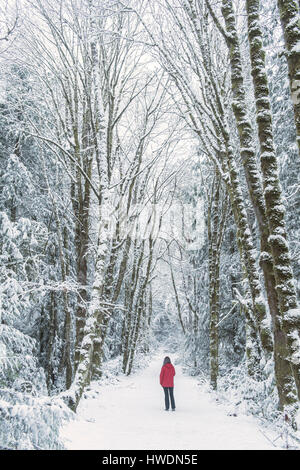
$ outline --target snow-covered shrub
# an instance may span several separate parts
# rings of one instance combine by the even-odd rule
[[[280,413],[278,410],[278,395],[274,380],[274,374],[270,371],[266,370],[273,366],[269,362],[265,367],[265,379],[261,381],[257,381],[251,378],[248,374],[246,365],[243,361],[239,366],[233,368],[218,379],[218,389],[217,393],[218,399],[222,402],[230,403],[232,410],[232,414],[251,414],[259,417],[266,421],[275,422],[279,419]]]
[[[18,322],[24,323],[24,313],[28,311],[35,294],[31,284],[37,284],[41,281],[39,275],[42,268],[42,261],[41,248],[48,238],[47,230],[43,224],[25,218],[21,218],[15,222],[11,221],[5,212],[0,212],[0,284],[1,318],[3,323],[10,325],[15,324]]]
[[[59,438],[59,427],[62,420],[71,416],[71,412],[62,402],[47,397],[47,390],[44,370],[40,366],[38,359],[38,342],[27,333],[28,325],[33,321],[32,304],[34,297],[32,283],[39,283],[39,273],[41,264],[40,247],[46,242],[47,234],[44,225],[26,218],[21,218],[16,221],[11,221],[5,212],[0,212],[0,238],[1,242],[0,255],[0,406],[0,448],[21,449],[59,449],[64,448]]]
[[[70,418],[72,414],[68,408],[62,402],[46,397],[47,389],[44,371],[39,365],[35,355],[36,341],[19,331],[14,327],[2,324],[0,328],[0,418],[1,423],[0,430],[0,448],[21,449],[61,449],[63,446],[59,438],[59,427],[63,419]]]
[[[0,448],[21,449],[59,449],[64,448],[59,438],[59,427],[63,419],[69,419],[72,415],[71,411],[59,400],[47,397],[47,390],[44,370],[39,366],[36,354],[36,341],[10,325],[0,324],[0,423]]]
[[[22,208],[22,217],[26,214],[29,205],[32,204],[32,196],[34,192],[34,187],[32,179],[32,176],[26,167],[17,155],[12,153],[8,157],[6,166],[1,176],[1,182],[2,190],[0,198],[1,206],[6,206],[15,213],[15,217],[18,216],[16,207]]]
[[[46,449],[52,450],[65,448],[59,436],[59,430],[63,420],[72,418],[72,413],[61,400],[47,397],[35,397],[27,393],[7,389],[0,389],[0,418],[1,422],[0,431],[0,448],[13,449],[17,450]]]
[[[193,332],[189,332],[185,335],[183,345],[180,349],[181,361],[184,366],[189,372],[190,375],[195,376],[200,374],[207,373],[209,369],[209,333],[208,328],[204,329],[203,328],[198,330],[197,335]]]

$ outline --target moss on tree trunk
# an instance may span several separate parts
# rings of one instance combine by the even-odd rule
[[[282,200],[273,135],[271,108],[269,94],[268,80],[265,70],[265,57],[263,49],[263,37],[259,21],[259,0],[247,0],[248,28],[248,34],[250,47],[251,67],[255,94],[257,123],[261,154],[261,167],[263,179],[264,194],[266,207],[266,216],[270,233],[269,242],[271,248],[273,267],[281,316],[273,318],[273,328],[279,329],[276,333],[276,340],[281,341],[276,346],[275,362],[279,355],[282,359],[281,364],[276,364],[276,378],[279,384],[281,398],[285,406],[297,402],[297,396],[295,392],[293,380],[287,366],[287,361],[290,361],[290,367],[293,372],[299,396],[300,397],[299,365],[290,360],[295,351],[295,347],[291,344],[297,333],[295,325],[288,321],[289,315],[289,310],[297,307],[295,290],[293,280],[284,216],[285,211]]]
[[[299,0],[278,0],[278,6],[280,13],[280,17],[284,36],[289,75],[289,81],[294,111],[295,122],[297,135],[297,139],[299,154],[300,156],[300,11]]]

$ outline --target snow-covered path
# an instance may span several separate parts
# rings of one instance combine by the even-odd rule
[[[97,386],[100,392],[96,399],[89,398],[83,400],[78,409],[78,419],[69,423],[63,427],[61,433],[67,449],[75,449],[134,450],[139,449],[166,450],[243,449],[274,449],[270,442],[260,433],[256,420],[249,416],[227,416],[225,407],[216,403],[211,395],[201,390],[195,378],[183,375],[180,365],[175,364],[176,372],[174,392],[176,404],[176,412],[164,411],[164,396],[158,378],[162,363],[163,355],[159,354],[155,357],[148,367],[129,377],[122,376],[117,384]]]

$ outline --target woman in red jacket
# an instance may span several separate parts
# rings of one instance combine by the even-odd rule
[[[162,368],[160,374],[160,383],[164,390],[165,396],[165,410],[168,411],[169,409],[169,404],[171,400],[171,403],[172,411],[175,411],[175,402],[173,393],[174,383],[175,369],[173,365],[172,366],[171,361],[169,357],[165,357]]]

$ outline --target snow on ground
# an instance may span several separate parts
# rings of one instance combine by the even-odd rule
[[[215,402],[212,395],[204,391],[198,384],[196,378],[184,375],[181,366],[173,361],[174,357],[170,356],[176,370],[174,393],[176,404],[176,412],[164,411],[164,392],[158,381],[163,358],[167,353],[160,351],[145,368],[128,377],[123,375],[113,383],[92,383],[92,389],[96,394],[96,398],[90,397],[82,400],[78,408],[77,417],[74,421],[69,422],[60,430],[67,449],[120,450],[234,450],[275,449],[260,431],[257,420],[251,416],[228,416],[225,406]]]

